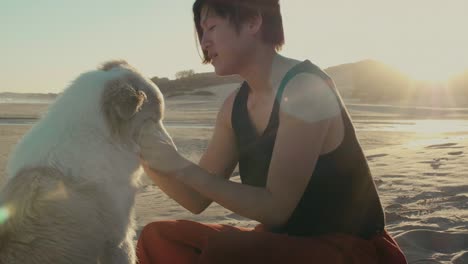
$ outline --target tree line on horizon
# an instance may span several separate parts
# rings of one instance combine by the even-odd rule
[[[373,60],[366,60],[357,62],[338,65],[324,69],[335,81],[337,88],[344,99],[354,99],[360,103],[379,104],[403,104],[448,107],[468,107],[468,70],[452,77],[444,83],[438,83],[413,80],[407,75],[381,62]],[[243,81],[241,77],[236,75],[230,76],[217,76],[214,72],[196,73],[192,70],[184,70],[176,73],[174,80],[166,77],[152,77],[151,79],[166,97],[171,97],[186,94],[209,96],[211,92],[197,91],[198,89],[217,85],[239,83]],[[0,97],[15,98],[29,98],[52,99],[56,97],[55,93],[41,94],[36,93],[22,94],[7,92],[9,93],[0,93]]]

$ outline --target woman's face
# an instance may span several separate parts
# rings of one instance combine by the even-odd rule
[[[221,76],[228,75],[237,74],[247,62],[252,52],[252,42],[253,40],[245,30],[245,25],[241,25],[239,32],[237,32],[234,26],[227,18],[223,18],[215,14],[215,12],[207,8],[203,8],[201,15],[202,18],[200,22],[203,33],[201,41],[201,46],[204,51],[206,51],[215,69],[216,74]]]

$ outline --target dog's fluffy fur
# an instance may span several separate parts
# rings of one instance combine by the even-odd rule
[[[163,112],[163,98],[158,88],[124,61],[113,61],[105,64],[98,70],[85,73],[77,78],[49,108],[48,112],[22,139],[11,154],[7,167],[8,180],[0,193],[0,229],[0,263],[136,263],[133,241],[134,234],[132,212],[138,180],[141,170],[138,151],[139,147],[135,142],[139,129],[146,120],[161,121]]]

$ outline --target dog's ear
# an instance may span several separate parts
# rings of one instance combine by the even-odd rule
[[[109,82],[103,95],[102,102],[103,112],[111,129],[114,134],[120,134],[122,126],[138,112],[139,112],[142,106],[147,100],[146,94],[142,91],[138,91],[127,82],[123,80],[114,80]]]
[[[99,67],[98,68],[99,70],[108,71],[113,69],[114,68],[121,66],[129,67],[129,64],[124,60],[111,60],[113,61],[108,61],[104,63]]]

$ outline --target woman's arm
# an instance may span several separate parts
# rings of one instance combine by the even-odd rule
[[[203,209],[207,203],[207,198],[203,196],[192,188],[181,182],[174,177],[170,176],[170,173],[157,172],[150,168],[148,164],[142,163],[146,174],[162,191],[174,200],[179,204],[194,214],[199,214]]]
[[[193,164],[176,173],[176,178],[226,208],[240,215],[260,222],[269,227],[275,227],[283,225],[289,218],[303,194],[314,169],[316,162],[324,147],[329,130],[335,124],[341,121],[340,110],[335,98],[330,97],[324,98],[316,98],[318,89],[331,89],[324,83],[311,83],[310,76],[297,76],[295,81],[288,86],[283,98],[287,98],[288,104],[280,112],[280,125],[278,129],[275,145],[269,170],[267,184],[265,188],[249,186],[225,180],[221,177],[212,177],[204,170]],[[318,111],[322,108],[329,108],[325,103],[330,103],[334,104],[331,111],[327,111],[319,115],[313,111]],[[311,115],[303,112],[311,111]],[[335,102],[326,100],[332,98]],[[311,100],[307,102],[303,100]]]
[[[215,201],[224,207],[240,215],[260,222],[270,227],[280,226],[285,223],[294,209],[303,193],[311,175],[320,151],[320,143],[325,136],[331,120],[325,120],[310,125],[300,124],[304,122],[295,120],[291,117],[282,117],[283,128],[279,131],[271,164],[266,188],[262,187],[255,187],[226,180],[220,177],[212,177],[206,171],[194,164],[188,166],[176,173],[176,178],[182,182],[190,186],[210,199]],[[308,137],[314,138],[308,142],[301,140]]]
[[[237,163],[238,157],[235,141],[235,136],[232,129],[230,117],[233,103],[236,93],[234,92],[224,102],[218,114],[213,134],[207,149],[202,156],[199,163],[199,167],[210,174],[209,177],[216,176],[227,180],[231,175]],[[211,204],[212,200],[201,194],[193,188],[167,173],[162,172],[151,169],[151,160],[149,160],[149,164],[142,162],[144,168],[146,173],[158,187],[173,199],[185,208],[195,214],[199,214],[203,211]],[[156,152],[161,151],[160,149],[149,149],[148,152]],[[149,157],[152,155],[146,155]]]

